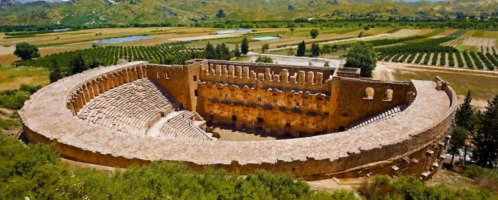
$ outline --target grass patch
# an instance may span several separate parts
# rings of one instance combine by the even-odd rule
[[[474,46],[458,45],[456,48],[461,52],[465,51],[472,52],[476,52],[478,51],[478,47]]]
[[[485,31],[483,30],[477,30],[473,32],[472,37],[484,37]]]
[[[0,119],[0,129],[8,129],[13,126],[18,126],[20,125],[19,122],[16,121],[12,119]]]
[[[22,84],[31,85],[45,85],[49,83],[49,79],[48,77],[49,73],[47,68],[22,67],[2,66],[4,67],[0,67],[0,91],[10,90],[19,88]]]
[[[425,80],[434,80],[434,77],[439,76],[446,81],[448,81],[457,94],[458,95],[465,95],[469,89],[472,91],[472,96],[474,99],[485,100],[489,100],[493,98],[498,92],[498,87],[495,86],[498,85],[498,77],[488,76],[483,76],[470,74],[460,73],[441,72],[431,71],[418,71],[406,70],[394,69],[392,74],[396,80],[401,81],[408,81],[412,79]]]
[[[498,191],[498,169],[489,169],[474,165],[467,165],[469,166],[465,166],[464,175],[475,180],[476,184],[481,188],[483,188],[487,189],[491,191]]]

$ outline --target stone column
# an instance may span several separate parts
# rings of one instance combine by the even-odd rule
[[[88,93],[90,100],[94,98],[95,97],[95,93],[94,93],[92,84],[89,82],[87,83],[86,84]]]
[[[94,95],[95,97],[100,95],[100,91],[98,83],[96,80],[92,80],[91,83],[92,88],[93,86]]]
[[[243,67],[243,74],[242,75],[243,79],[249,79],[250,76],[249,71],[249,67]]]
[[[306,80],[306,84],[310,86],[312,86],[314,83],[314,72],[312,71],[308,71],[307,73]]]
[[[317,72],[316,83],[317,85],[321,87],[323,83],[323,73],[321,72]]]
[[[305,72],[303,71],[299,71],[298,74],[298,78],[297,76],[298,83],[299,85],[303,85],[304,84],[305,76]]]
[[[236,66],[236,70],[235,74],[239,79],[242,78],[242,67],[240,66]]]
[[[282,82],[284,83],[288,83],[289,81],[289,73],[287,69],[283,69],[281,73],[282,75],[281,74],[282,78]]]

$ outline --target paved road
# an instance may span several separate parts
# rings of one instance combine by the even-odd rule
[[[337,60],[321,58],[300,57],[292,56],[279,55],[267,54],[261,54],[253,52],[249,52],[248,55],[250,58],[250,62],[255,62],[258,57],[261,56],[267,56],[272,58],[274,63],[279,64],[293,65],[310,66],[310,62],[311,62],[311,66],[322,67],[324,66],[326,62],[329,62],[330,67],[337,68],[342,60]]]

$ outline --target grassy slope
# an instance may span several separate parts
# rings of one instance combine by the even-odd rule
[[[103,24],[155,23],[176,22],[187,23],[207,17],[209,21],[220,21],[215,16],[218,9],[223,9],[227,14],[227,20],[274,20],[317,17],[324,17],[328,16],[332,19],[343,14],[368,14],[386,17],[393,16],[416,16],[418,10],[432,15],[455,11],[464,12],[470,14],[475,14],[479,12],[490,12],[497,6],[497,2],[480,0],[471,2],[465,1],[457,1],[432,3],[428,2],[408,3],[399,2],[394,0],[378,0],[374,1],[360,0],[342,0],[338,5],[326,0],[305,1],[297,0],[255,0],[251,1],[239,0],[188,1],[129,0],[113,5],[104,0],[81,0],[52,4],[39,2],[9,7],[0,7],[0,24],[46,24],[59,22],[66,25]],[[287,5],[292,5],[296,8],[290,11]],[[387,11],[396,9],[396,13]],[[339,14],[332,17],[332,13]]]
[[[48,70],[45,68],[21,67],[12,67],[4,66],[0,68],[0,91],[16,89],[22,84],[33,85],[45,85],[49,83],[48,74]]]

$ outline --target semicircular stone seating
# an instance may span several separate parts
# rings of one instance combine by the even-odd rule
[[[181,66],[154,65],[143,62],[134,62],[106,67],[100,67],[64,78],[41,89],[30,97],[19,112],[26,138],[31,142],[55,143],[57,149],[63,157],[89,163],[120,167],[125,167],[137,164],[147,164],[154,161],[182,161],[195,168],[214,166],[245,174],[261,169],[279,173],[292,173],[310,180],[328,177],[357,177],[384,174],[412,173],[421,175],[425,179],[433,174],[448,143],[448,134],[453,130],[457,96],[449,84],[438,78],[434,81],[416,81],[395,83],[361,79],[352,77],[356,72],[308,67],[202,60],[196,60]],[[261,102],[260,112],[276,119],[267,120],[245,115],[253,114],[260,104],[250,104],[243,111],[228,113],[209,113],[216,107],[207,107],[203,111],[198,99],[219,89],[199,88],[200,81],[206,84],[226,83],[279,88],[290,91],[296,89],[331,95],[320,99],[304,94],[305,101],[281,101],[276,97],[277,103],[294,109],[266,110],[263,103],[272,101],[249,94],[241,97],[242,102]],[[317,115],[312,112],[300,112],[305,109],[316,110],[328,115],[326,123],[334,125],[334,130],[317,136],[280,140],[250,141],[226,141],[216,140],[203,131],[203,117],[236,123],[254,124],[255,129],[275,121],[281,125],[279,129],[295,129],[295,123],[280,123],[282,116],[292,119],[300,117],[303,126],[317,122]],[[226,105],[221,101],[213,101],[220,109],[239,106],[244,104],[229,104],[232,97],[220,92],[213,94],[226,99]],[[378,93],[394,89],[388,102]],[[363,93],[368,86],[375,89],[370,98],[365,98]],[[215,64],[208,74],[200,71],[208,68],[210,61]],[[273,93],[258,89],[260,93],[273,98]],[[334,104],[319,104],[326,99]],[[317,82],[313,77],[314,72],[319,77]],[[276,71],[274,75],[270,73],[269,67]],[[209,99],[204,98],[205,105],[209,105]],[[302,96],[291,95],[296,100]],[[303,70],[309,70],[309,77]],[[188,83],[190,87],[180,87]],[[404,103],[409,105],[405,110]]]
[[[149,79],[146,78],[127,83],[110,90],[96,97],[86,104],[78,113],[78,118],[86,121],[90,123],[97,124],[115,129],[118,131],[128,133],[145,133],[149,122],[160,113],[172,108],[172,106],[167,93],[157,87]]]

